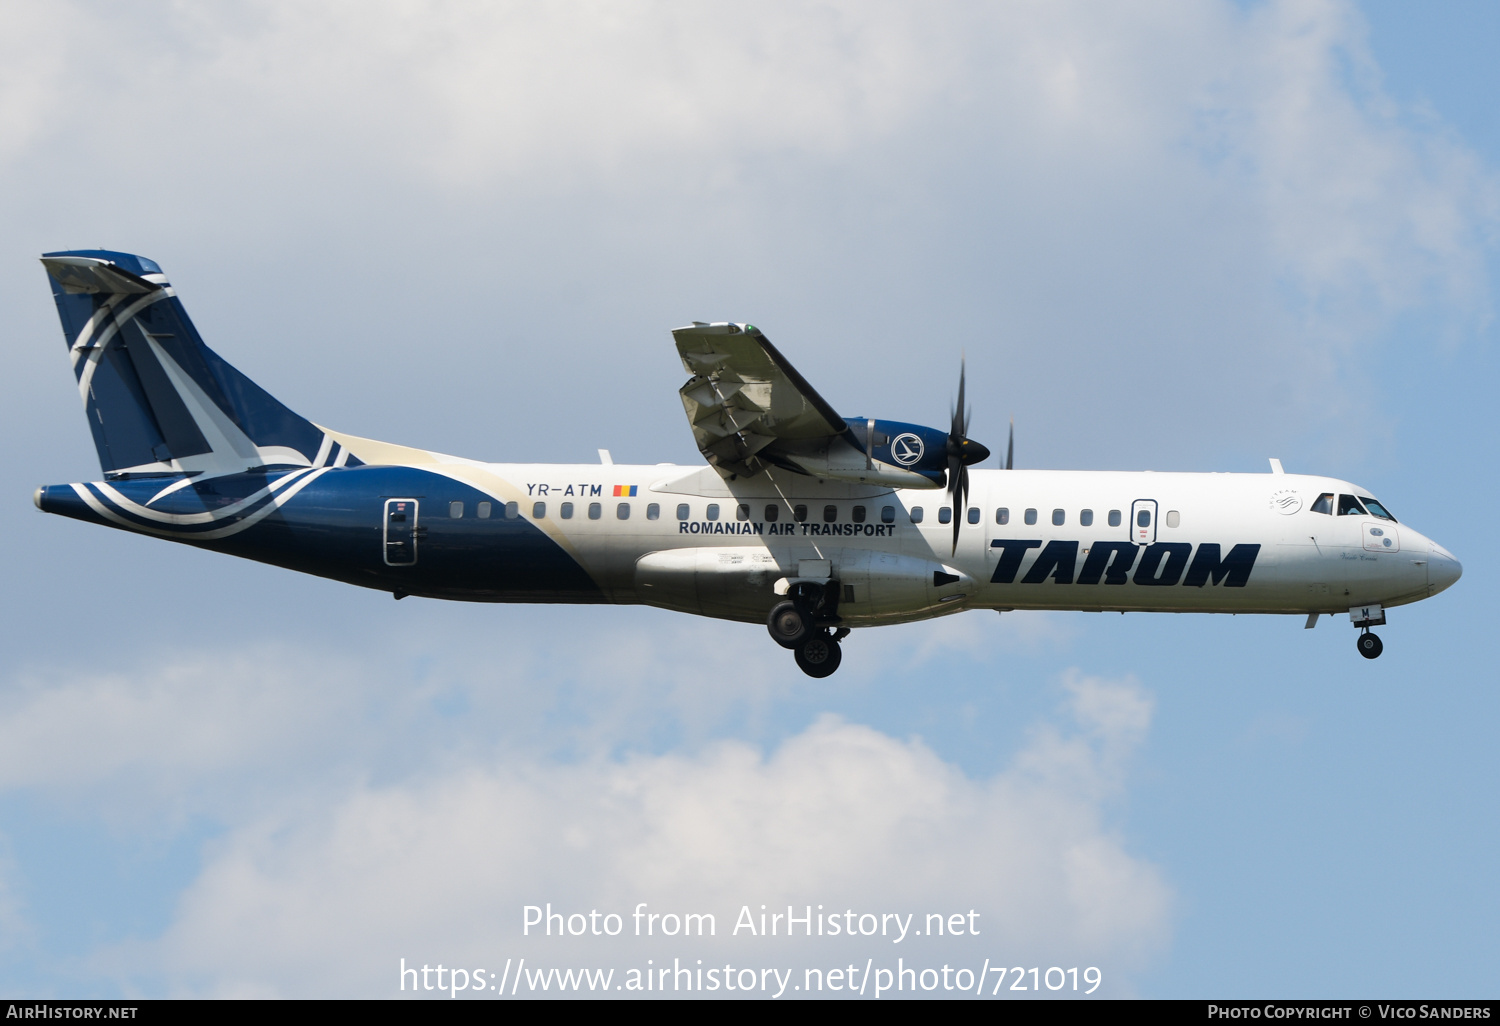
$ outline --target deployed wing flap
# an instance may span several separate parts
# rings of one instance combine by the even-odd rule
[[[848,431],[847,424],[752,324],[698,322],[672,331],[684,368],[693,376],[679,390],[697,445],[709,463],[725,475],[752,476],[771,466],[788,466],[775,450],[783,447],[800,448],[830,441]]]

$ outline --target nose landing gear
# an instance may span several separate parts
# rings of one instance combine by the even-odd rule
[[[1362,631],[1356,643],[1358,650],[1362,656],[1368,659],[1375,659],[1382,653],[1383,647],[1381,640],[1374,634],[1369,631],[1371,627],[1385,625],[1386,619],[1383,608],[1377,602],[1350,608],[1350,618],[1354,626]]]

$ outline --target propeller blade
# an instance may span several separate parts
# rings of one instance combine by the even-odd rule
[[[953,541],[951,553],[955,555],[962,524],[966,511],[966,502],[968,491],[968,475],[967,466],[959,461],[956,474],[950,477],[953,484],[952,490],[953,498]]]
[[[965,407],[966,360],[961,356],[961,369],[957,400],[953,410],[949,436],[947,440],[948,470],[948,485],[952,500],[952,514],[953,536],[952,553],[955,554],[963,520],[966,512],[965,505],[968,489],[967,464],[976,451],[984,448],[966,439],[968,412]]]
[[[1005,469],[1009,470],[1013,469],[1014,437],[1014,420],[1012,416],[1010,423],[1010,428],[1006,459]]]
[[[958,392],[957,403],[954,413],[952,429],[950,434],[960,440],[965,439],[967,435],[967,423],[968,417],[965,405],[966,360],[961,354],[961,371]]]

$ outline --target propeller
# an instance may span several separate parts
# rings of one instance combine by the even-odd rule
[[[961,360],[961,369],[957,403],[953,410],[950,431],[946,444],[948,487],[953,503],[953,550],[955,554],[962,523],[966,513],[966,501],[969,487],[967,466],[981,462],[991,455],[985,446],[968,438],[967,430],[970,411],[965,406],[965,361]]]
[[[1010,423],[1005,469],[1009,470],[1013,469],[1014,437],[1014,419],[1012,416]]]

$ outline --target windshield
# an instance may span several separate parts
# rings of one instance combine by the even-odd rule
[[[1353,495],[1339,494],[1337,513],[1339,516],[1352,515],[1362,515],[1365,511]]]
[[[1377,501],[1369,497],[1361,497],[1361,500],[1370,514],[1393,522],[1397,522],[1395,517],[1391,514]]]

